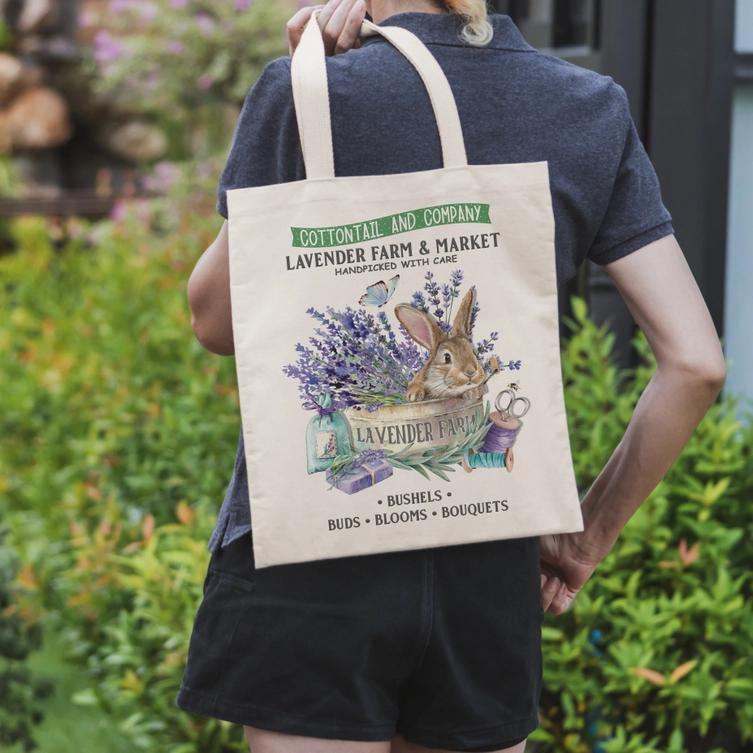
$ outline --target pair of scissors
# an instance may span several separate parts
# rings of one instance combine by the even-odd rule
[[[495,401],[495,407],[505,421],[515,418],[521,418],[530,410],[531,403],[528,398],[521,396],[516,396],[515,392],[511,389],[505,389],[499,393]],[[519,403],[524,407],[517,413],[515,407]],[[502,402],[504,397],[508,398],[504,406]]]

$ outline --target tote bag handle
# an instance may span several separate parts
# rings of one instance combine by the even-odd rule
[[[312,14],[292,59],[291,68],[293,95],[307,178],[334,178],[334,157],[325,50],[320,27],[316,18],[320,9]],[[380,26],[364,19],[361,34],[368,35],[379,34],[396,47],[416,68],[428,92],[438,127],[445,167],[468,166],[467,158],[460,119],[451,87],[438,62],[417,36],[402,27]]]

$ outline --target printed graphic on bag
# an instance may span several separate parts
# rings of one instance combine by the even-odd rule
[[[308,343],[294,343],[297,361],[283,365],[284,374],[297,381],[303,409],[316,412],[307,429],[308,474],[325,471],[326,482],[349,495],[362,491],[391,476],[394,470],[449,480],[454,470],[513,469],[513,449],[522,425],[521,416],[531,407],[530,399],[517,395],[520,380],[508,382],[497,398],[494,413],[486,397],[492,377],[521,371],[523,360],[497,354],[500,336],[498,329],[479,337],[474,328],[481,306],[477,284],[466,285],[462,269],[456,267],[444,279],[427,269],[420,290],[405,290],[399,274],[372,282],[354,303],[341,308],[308,309],[305,313],[314,321]],[[294,247],[322,247],[334,243],[362,242],[435,225],[490,222],[488,205],[467,203],[426,208],[344,226],[320,228],[292,228]],[[386,253],[403,259],[413,255],[411,243],[391,244]],[[472,247],[474,241],[465,237],[439,240],[439,254],[443,244]],[[338,262],[336,251],[324,252],[323,264],[347,263],[347,254]],[[368,262],[363,247],[351,254],[351,263]],[[381,246],[371,245],[371,260],[382,255]]]
[[[307,24],[291,64],[291,82],[306,179],[228,190],[230,285],[234,343],[256,567],[584,529],[566,422],[559,336],[557,258],[548,161],[470,165],[453,90],[435,58],[409,30],[367,23],[368,30],[388,40],[417,70],[432,102],[441,148],[441,168],[410,172],[410,162],[393,174],[337,175],[331,116],[326,57],[318,23]]]
[[[538,188],[519,194],[509,192],[487,204],[473,202],[439,203],[413,211],[405,198],[383,203],[397,210],[369,218],[369,205],[383,202],[361,198],[360,209],[331,207],[325,213],[316,201],[291,207],[291,219],[345,218],[343,225],[291,221],[277,226],[256,214],[233,226],[236,240],[261,239],[232,257],[234,326],[252,519],[256,524],[255,552],[264,564],[519,535],[578,525],[579,508],[568,448],[560,370],[552,224],[537,220],[546,204]]]

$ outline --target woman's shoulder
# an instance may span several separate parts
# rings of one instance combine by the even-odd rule
[[[529,47],[525,49],[489,48],[482,56],[472,49],[468,55],[458,54],[458,46],[429,45],[454,87],[464,87],[474,98],[503,97],[503,101],[512,102],[519,98],[522,105],[536,103],[557,113],[563,106],[576,109],[584,105],[588,114],[624,120],[627,100],[625,90],[609,75],[571,63],[549,52]],[[331,93],[355,96],[358,92],[390,90],[393,97],[410,94],[414,87],[422,88],[422,84],[398,51],[389,44],[370,44],[327,59],[327,66]],[[280,61],[274,71],[282,78],[290,75],[289,59]]]
[[[483,67],[483,75],[474,73],[478,55],[463,60],[462,56],[448,54],[440,45],[434,52],[454,85],[467,88],[464,99],[478,103],[478,112],[491,113],[497,101],[507,110],[515,111],[519,118],[534,117],[540,122],[555,125],[561,133],[600,133],[610,141],[620,142],[630,125],[630,106],[625,89],[609,75],[581,67],[544,51],[531,49],[525,52],[498,50],[489,51],[499,62],[487,58],[477,64]],[[331,102],[338,112],[366,113],[385,106],[393,110],[414,99],[416,88],[422,88],[420,78],[410,76],[410,66],[406,66],[397,51],[389,44],[372,44],[326,58]],[[275,122],[278,133],[281,125],[295,120],[291,79],[291,56],[279,56],[267,63],[246,97],[245,111],[254,118],[242,118],[245,128],[264,128]]]
[[[555,99],[565,99],[573,104],[586,101],[592,104],[601,103],[608,108],[624,113],[627,97],[624,89],[611,76],[575,64],[542,50],[531,50],[531,54],[511,56],[500,49],[500,79],[505,82],[512,74],[526,83],[528,96],[555,95]],[[338,90],[343,87],[360,90],[364,84],[372,83],[389,77],[384,65],[398,53],[388,45],[371,45],[326,58],[330,89]],[[291,74],[291,57],[287,55],[275,58],[266,64],[247,96],[273,103],[288,103],[292,97]],[[475,78],[476,82],[485,81],[490,84],[488,66],[484,76]],[[469,85],[475,80],[469,76]]]
[[[551,90],[560,92],[561,96],[574,100],[580,99],[601,100],[606,104],[621,106],[626,91],[611,76],[570,62],[551,53],[542,50],[538,50],[528,58],[529,76],[538,80],[541,86]]]
[[[268,62],[264,67],[256,80],[250,88],[246,96],[247,101],[250,98],[275,101],[292,95],[291,78],[291,56],[280,56]]]

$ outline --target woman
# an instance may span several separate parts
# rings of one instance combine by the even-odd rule
[[[366,11],[376,23],[402,26],[417,34],[437,58],[455,92],[471,164],[549,161],[555,222],[558,283],[566,285],[586,258],[604,266],[647,336],[659,364],[620,443],[582,501],[585,531],[291,564],[254,570],[242,434],[234,472],[209,547],[212,555],[190,645],[188,664],[177,702],[182,709],[243,724],[253,753],[492,751],[519,753],[537,725],[542,673],[540,631],[543,613],[563,614],[614,543],[628,519],[664,475],[719,392],[725,376],[725,362],[711,318],[675,238],[654,171],[634,128],[625,93],[611,78],[579,68],[530,48],[508,16],[487,16],[484,0],[329,0],[317,18],[326,39],[337,175],[365,175],[426,170],[442,166],[439,140],[429,100],[413,67],[382,37],[357,38]],[[292,101],[289,56],[271,62],[247,97],[220,185],[218,211],[227,218],[226,189],[301,179],[305,176]],[[233,354],[226,224],[196,265],[188,286],[194,334],[208,350],[223,355]],[[287,24],[292,53],[313,10],[305,7]]]

